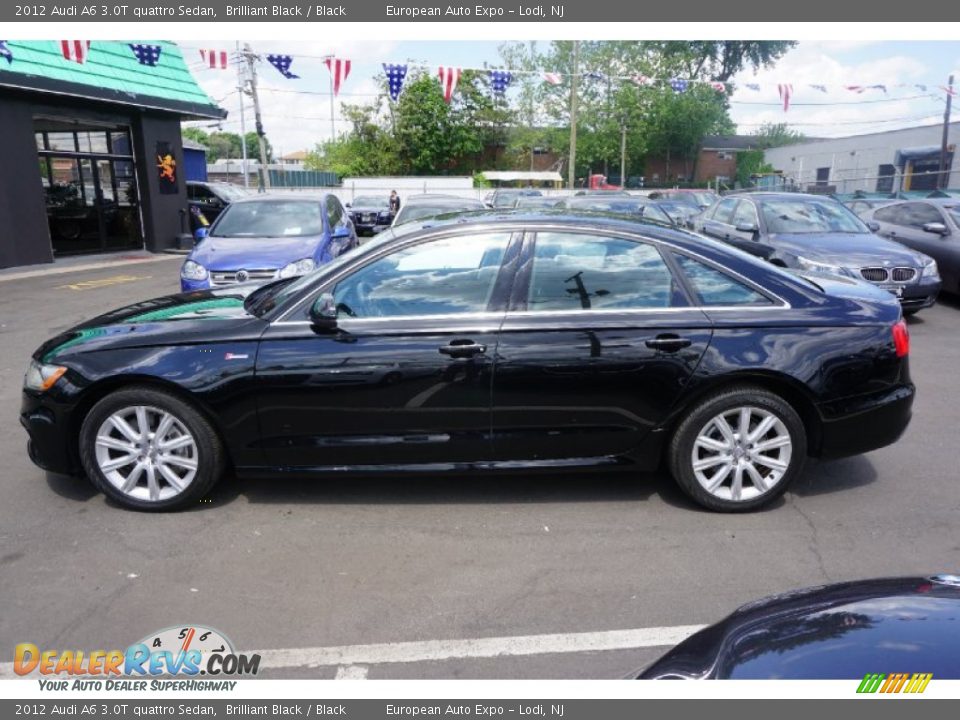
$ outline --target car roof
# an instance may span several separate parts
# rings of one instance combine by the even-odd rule
[[[741,199],[757,198],[766,200],[775,199],[787,200],[794,199],[817,200],[830,200],[834,202],[840,202],[829,195],[810,193],[763,191],[736,191],[724,195],[722,199],[732,198]]]

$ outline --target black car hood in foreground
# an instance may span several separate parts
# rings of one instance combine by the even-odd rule
[[[244,309],[245,297],[262,285],[247,283],[214,290],[205,290],[160,297],[120,308],[85,322],[45,342],[34,354],[35,359],[46,363],[79,352],[86,352],[109,348],[185,344],[196,341],[198,337],[225,339],[232,337],[259,335],[264,322]]]
[[[640,674],[639,679],[678,678],[734,679],[862,679],[866,673],[932,673],[934,679],[960,679],[960,575],[940,575],[927,578],[878,579],[816,587],[771,597],[743,606],[721,622],[704,629],[685,640]]]

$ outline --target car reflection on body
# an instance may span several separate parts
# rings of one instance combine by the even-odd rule
[[[303,275],[328,262],[359,244],[353,224],[335,195],[326,194],[318,196],[264,195],[238,199],[230,203],[190,253],[181,267],[181,290],[185,292],[248,282],[260,282]]]
[[[727,195],[710,209],[694,219],[697,230],[783,267],[866,280],[893,293],[902,304],[905,313],[911,314],[933,305],[942,285],[936,261],[932,258],[874,234],[871,228],[840,202],[829,197],[794,193],[756,192]]]
[[[960,679],[960,576],[946,574],[929,577],[864,580],[823,586],[786,593],[744,605],[727,618],[692,635],[639,674],[639,679],[845,679],[861,682],[869,673],[931,674],[934,679]]]
[[[191,292],[115,310],[51,339],[34,353],[25,380],[21,421],[30,434],[29,453],[35,463],[54,472],[85,472],[99,489],[124,506],[149,511],[191,506],[218,480],[227,464],[240,476],[466,472],[470,471],[555,472],[564,469],[638,472],[665,466],[694,501],[716,511],[745,511],[767,505],[787,489],[809,455],[828,458],[864,452],[896,441],[909,422],[914,393],[908,370],[909,337],[898,305],[889,293],[854,279],[817,276],[816,284],[724,245],[656,223],[563,211],[496,211],[426,223],[406,233],[389,232],[301,278]]]

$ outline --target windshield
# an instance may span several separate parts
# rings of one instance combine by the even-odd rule
[[[461,206],[449,203],[443,204],[431,204],[427,203],[412,205],[408,205],[402,208],[396,219],[395,224],[399,225],[413,221],[442,214],[461,212],[483,209],[483,205],[479,202],[475,203],[466,203]]]
[[[711,205],[720,198],[712,192],[698,192],[693,194],[700,205],[706,207]]]
[[[290,201],[280,200],[262,200],[262,201],[235,203],[228,207],[211,229],[210,237],[301,237],[323,234],[322,208],[319,202]]]
[[[358,207],[362,206],[371,207],[381,207],[385,208],[389,207],[389,201],[387,197],[373,196],[358,196],[353,200],[352,205]]]
[[[211,188],[232,202],[248,196],[248,193],[242,188],[225,183],[218,183],[214,184],[211,184]]]
[[[790,199],[765,200],[759,205],[769,233],[793,233],[802,234],[825,233],[858,233],[869,234],[869,229],[855,214],[838,202],[828,199],[817,199],[800,198]]]

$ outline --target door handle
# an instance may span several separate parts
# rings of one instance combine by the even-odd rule
[[[659,335],[652,339],[646,341],[645,343],[648,348],[654,349],[666,352],[673,352],[691,345],[691,340],[674,335]]]
[[[485,353],[487,348],[486,345],[476,343],[471,340],[455,340],[445,346],[441,346],[438,350],[440,353],[455,358],[471,357]]]

